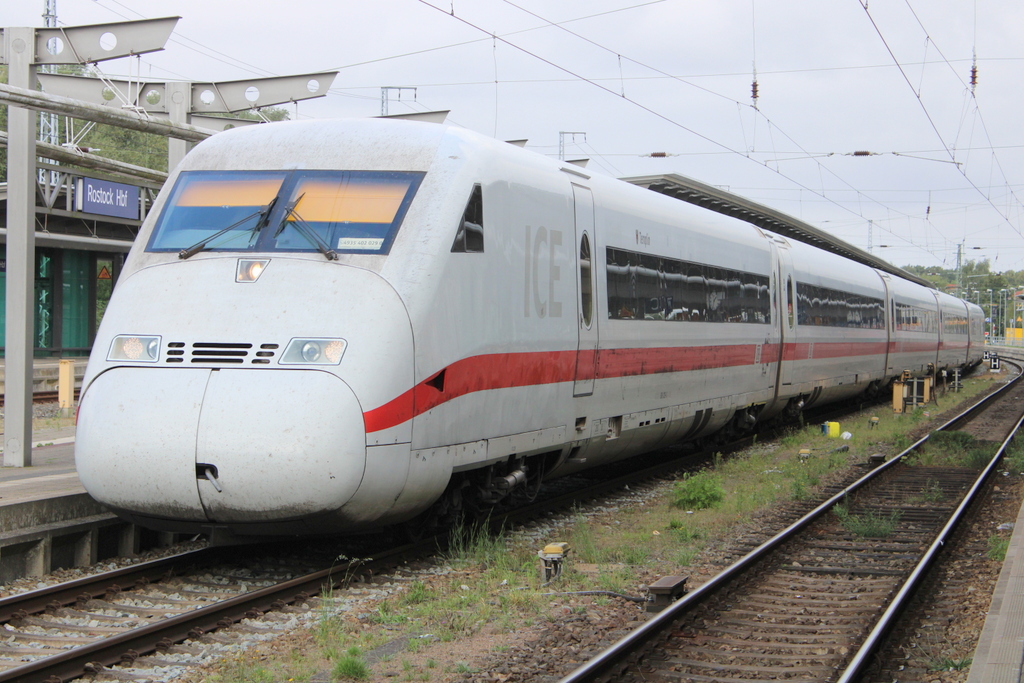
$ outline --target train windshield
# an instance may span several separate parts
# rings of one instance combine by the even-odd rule
[[[200,251],[285,251],[289,252],[324,251],[372,254],[387,253],[411,201],[423,177],[423,173],[360,171],[186,171],[180,175],[153,232],[146,251],[179,251],[184,258]]]

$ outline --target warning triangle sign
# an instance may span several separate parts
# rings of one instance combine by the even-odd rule
[[[97,276],[97,280],[108,280],[112,279],[111,274],[107,267],[103,266],[99,272]]]

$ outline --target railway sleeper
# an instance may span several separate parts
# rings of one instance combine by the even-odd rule
[[[774,668],[752,665],[741,665],[726,663],[709,662],[671,657],[655,660],[651,658],[646,659],[650,664],[655,661],[676,667],[687,667],[698,670],[693,672],[678,671],[661,673],[671,673],[680,675],[680,680],[684,680],[692,673],[696,673],[703,669],[712,672],[732,671],[739,673],[770,673]],[[834,668],[831,664],[813,664],[806,660],[814,658],[795,658],[788,666],[793,667],[799,666],[802,672],[814,674],[824,677],[833,672]]]

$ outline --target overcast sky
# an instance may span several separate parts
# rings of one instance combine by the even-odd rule
[[[566,158],[590,157],[588,169],[617,177],[675,172],[715,185],[799,217],[867,250],[870,222],[873,251],[894,263],[955,267],[958,245],[963,243],[965,259],[989,259],[995,271],[1024,269],[1024,3],[1016,0],[421,0],[244,2],[223,0],[56,0],[59,25],[67,26],[181,15],[165,51],[101,64],[104,73],[162,80],[218,81],[339,70],[329,97],[289,107],[293,119],[380,115],[382,85],[416,88],[392,94],[389,113],[450,109],[449,122],[504,140],[528,138],[530,150],[557,157],[561,131],[586,133],[565,138]],[[44,0],[7,0],[0,12],[0,26],[43,26]],[[750,94],[755,69],[759,95],[755,110]],[[976,54],[977,86],[971,86],[971,69]]]

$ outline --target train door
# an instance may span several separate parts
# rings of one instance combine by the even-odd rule
[[[598,333],[597,315],[595,314],[596,296],[594,258],[595,245],[594,230],[594,205],[591,191],[587,188],[573,184],[575,220],[575,241],[578,315],[577,320],[578,338],[574,387],[574,396],[585,396],[593,394],[597,363]]]
[[[796,333],[796,284],[793,273],[792,258],[788,243],[777,236],[774,241],[774,249],[777,259],[777,268],[776,272],[778,291],[778,305],[777,312],[780,335],[778,346],[778,376],[776,384],[776,396],[787,394],[786,386],[792,384],[793,363],[787,361],[786,347],[794,345]]]
[[[892,356],[895,349],[895,333],[896,327],[894,295],[889,274],[880,271],[876,271],[883,283],[885,294],[884,318],[887,320],[886,328],[887,334],[887,341],[885,355],[885,373],[886,377],[890,376],[894,373],[894,369],[892,365]]]

